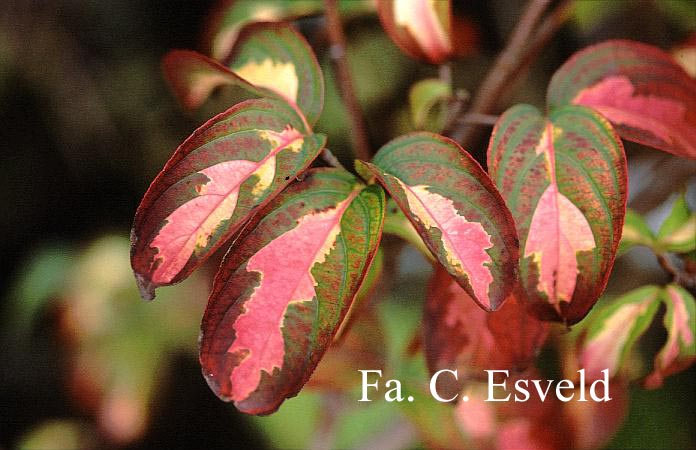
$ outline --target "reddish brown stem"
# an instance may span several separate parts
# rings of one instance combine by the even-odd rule
[[[571,0],[562,0],[540,25],[539,24],[551,0],[530,0],[510,37],[506,46],[497,58],[481,84],[474,97],[468,110],[462,111],[459,115],[470,114],[489,114],[493,112],[497,102],[504,92],[510,89],[513,83],[523,69],[527,67],[538,55],[541,50],[558,30],[567,18],[570,9]],[[461,120],[458,116],[445,131],[449,136],[468,147],[474,144],[479,130],[476,124]]]
[[[327,30],[331,46],[330,55],[334,64],[338,86],[344,103],[348,112],[350,123],[353,143],[355,147],[355,156],[360,159],[370,161],[372,154],[370,148],[367,130],[362,112],[356,97],[352,79],[346,57],[346,40],[338,9],[337,0],[325,0],[325,14],[327,22]]]

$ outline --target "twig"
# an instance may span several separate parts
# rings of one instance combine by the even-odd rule
[[[488,126],[494,126],[500,116],[494,115],[471,112],[463,115],[457,118],[457,123],[474,124]]]
[[[355,146],[355,154],[357,158],[369,161],[372,157],[364,118],[354,90],[352,79],[345,55],[346,41],[337,5],[337,0],[325,0],[325,14],[327,22],[327,30],[331,44],[330,52],[336,71],[336,75],[341,95],[345,104],[351,124],[352,139]]]
[[[524,67],[528,65],[558,29],[567,17],[570,0],[563,0],[546,19],[541,25],[537,27],[549,5],[551,0],[530,0],[510,37],[506,46],[500,54],[487,74],[472,101],[467,113],[490,114],[494,109],[498,100],[504,91],[510,88],[511,83]],[[453,128],[446,131],[449,136],[461,143],[466,147],[470,147],[474,142],[478,131],[475,125],[457,120]]]

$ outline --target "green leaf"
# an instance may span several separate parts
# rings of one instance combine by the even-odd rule
[[[325,142],[323,135],[310,134],[300,115],[288,105],[278,100],[246,100],[208,121],[180,145],[147,191],[137,210],[131,235],[132,244],[131,257],[132,266],[144,297],[153,299],[155,287],[176,283],[186,277],[232,237],[257,209],[272,199],[297,176],[304,171],[319,153]]]
[[[231,52],[228,67],[223,66],[215,60],[195,52],[183,50],[175,50],[168,53],[163,60],[165,74],[175,94],[183,105],[190,109],[195,109],[202,105],[216,87],[227,85],[238,86],[254,95],[284,100],[301,111],[312,125],[316,122],[322,112],[324,97],[324,80],[319,65],[311,48],[302,36],[290,24],[274,23],[259,23],[245,27]]]
[[[618,253],[623,254],[635,246],[641,245],[653,248],[655,239],[653,233],[641,215],[631,209],[627,209]]]
[[[411,117],[413,124],[416,129],[424,129],[428,116],[432,108],[440,102],[449,99],[452,95],[452,90],[450,85],[437,78],[430,78],[419,81],[410,87],[409,98]]]
[[[513,220],[500,195],[488,176],[474,159],[452,140],[435,134],[422,132],[402,136],[386,144],[374,157],[374,164],[358,162],[357,166],[372,173],[387,190],[417,230],[426,245],[436,258],[472,297],[486,310],[496,310],[507,297],[515,284],[518,253],[517,240]]]
[[[385,200],[383,191],[377,184],[366,187],[346,171],[338,169],[315,169],[307,172],[303,180],[292,185],[259,214],[256,226],[242,237],[228,254],[216,277],[201,328],[200,357],[203,373],[211,388],[221,399],[234,402],[239,411],[254,414],[267,414],[276,410],[285,399],[296,395],[308,379],[332,340],[362,283],[379,242],[383,221]]]
[[[618,298],[611,303],[588,318],[589,323],[585,337],[582,341],[579,355],[580,367],[585,369],[588,380],[601,378],[601,371],[608,368],[609,378],[617,375],[620,371],[629,354],[633,351],[639,338],[643,335],[651,323],[659,307],[661,290],[658,286],[651,285],[636,289]]]
[[[690,210],[683,191],[676,199],[668,216],[663,223],[660,228],[657,235],[657,245],[662,249],[673,252],[682,253],[687,253],[696,249],[696,213]]]
[[[696,301],[692,295],[679,285],[672,284],[665,287],[662,293],[662,298],[666,305],[666,312],[664,318],[664,324],[668,334],[666,343],[656,356],[653,371],[645,380],[645,385],[650,388],[656,388],[662,385],[664,377],[671,375],[686,369],[696,360]]]
[[[627,194],[627,170],[623,146],[608,121],[587,107],[569,106],[555,110],[549,118],[543,117],[536,108],[528,105],[517,105],[505,112],[498,121],[491,137],[488,152],[488,166],[491,176],[513,214],[520,239],[520,279],[528,298],[539,315],[546,320],[562,320],[571,325],[582,319],[598,299],[605,287],[612,268],[622,232]]]
[[[549,85],[547,96],[549,106],[554,109],[570,104],[590,106],[612,122],[622,138],[688,158],[696,158],[696,80],[690,77],[669,54],[653,46],[626,40],[611,40],[583,49],[572,56],[554,75]]]

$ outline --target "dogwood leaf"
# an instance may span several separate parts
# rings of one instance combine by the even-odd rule
[[[270,100],[250,100],[239,104],[206,122],[179,146],[147,191],[136,213],[132,233],[131,263],[144,297],[152,299],[156,287],[175,283],[185,278],[231,237],[259,207],[274,197],[315,159],[326,141],[323,136],[309,133],[300,115],[286,103]]]
[[[337,169],[313,169],[301,181],[294,183],[264,209],[254,229],[244,235],[227,256],[216,277],[203,320],[200,347],[200,360],[205,378],[213,391],[223,400],[232,401],[240,411],[253,414],[267,414],[275,411],[286,398],[296,395],[308,379],[332,340],[362,282],[377,248],[382,226],[385,199],[382,189],[376,185],[365,187],[347,172]]]
[[[513,220],[500,195],[488,176],[473,158],[452,140],[435,134],[422,132],[405,135],[389,142],[374,156],[373,164],[358,162],[359,166],[373,174],[387,190],[414,226],[429,249],[437,259],[482,308],[488,310],[496,310],[509,295],[515,283],[518,252],[517,239]]]
[[[621,137],[683,157],[696,158],[696,80],[690,77],[669,54],[653,46],[625,40],[611,40],[583,49],[571,57],[553,76],[548,89],[548,104],[553,109],[570,104],[585,105],[596,110],[613,123]]]
[[[518,105],[511,108],[500,117],[491,137],[488,152],[488,167],[492,177],[515,218],[520,240],[520,278],[527,296],[542,318],[553,320],[563,320],[572,325],[584,317],[603,291],[612,267],[622,232],[627,194],[627,172],[623,146],[608,121],[587,107],[569,106],[555,110],[547,120],[532,106]]]

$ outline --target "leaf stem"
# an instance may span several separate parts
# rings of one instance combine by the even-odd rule
[[[349,116],[353,143],[355,147],[355,157],[369,162],[372,156],[364,118],[354,90],[353,82],[346,58],[346,40],[338,9],[337,0],[324,0],[327,24],[326,28],[328,33],[330,44],[330,56],[334,64],[338,86]]]

